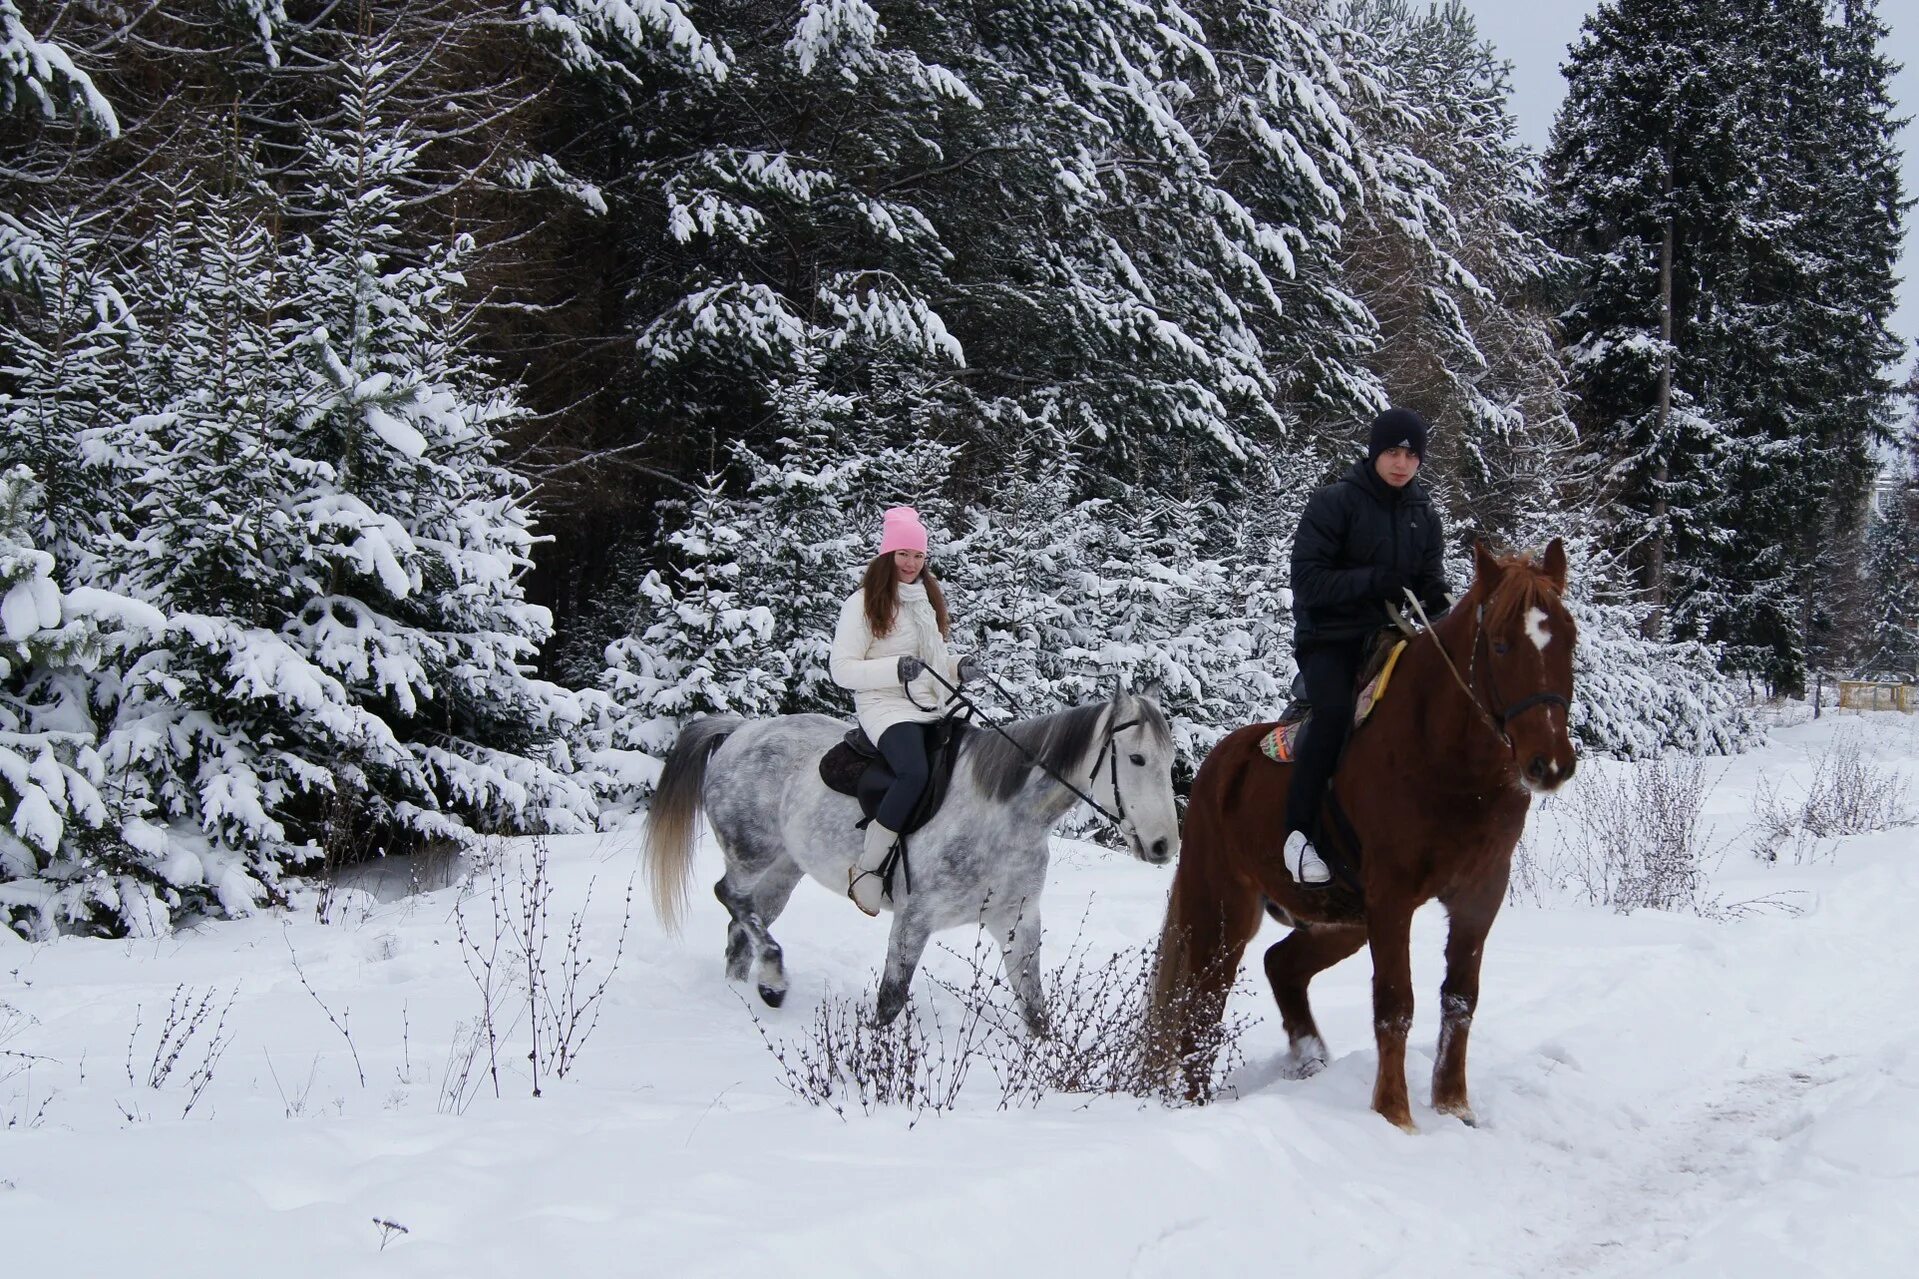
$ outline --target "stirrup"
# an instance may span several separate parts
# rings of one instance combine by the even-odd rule
[[[847,896],[867,917],[878,917],[880,912],[878,908],[867,906],[857,895],[857,886],[861,880],[869,877],[882,879],[882,902],[885,898],[883,877],[879,872],[863,870],[856,864],[849,868]]]

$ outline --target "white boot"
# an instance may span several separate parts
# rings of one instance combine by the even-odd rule
[[[1296,830],[1288,835],[1282,854],[1288,872],[1301,886],[1318,886],[1330,882],[1332,875],[1330,868],[1304,833]]]
[[[848,896],[867,916],[877,916],[882,906],[888,901],[880,871],[888,855],[900,837],[874,820],[867,824],[863,850],[859,860],[849,870]]]

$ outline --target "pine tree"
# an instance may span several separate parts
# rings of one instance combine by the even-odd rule
[[[774,642],[776,618],[773,610],[741,589],[741,560],[752,552],[755,529],[734,523],[737,506],[714,475],[687,504],[680,526],[665,538],[678,554],[679,563],[664,572],[653,570],[642,579],[632,634],[609,645],[603,686],[616,705],[618,717],[608,742],[613,746],[663,757],[680,723],[697,715],[718,713],[760,717],[778,713],[790,674],[784,654]]]
[[[56,43],[36,37],[26,25],[14,0],[0,0],[0,116],[31,110],[46,118],[70,114],[110,135],[118,132],[118,122],[112,107],[88,74],[75,64],[70,54]]]
[[[112,781],[97,755],[96,695],[101,685],[95,670],[108,652],[136,644],[164,629],[163,617],[129,598],[93,588],[62,589],[54,557],[36,545],[37,532],[47,527],[43,490],[25,465],[0,473],[0,921],[35,939],[49,938],[70,922],[83,925],[98,906],[148,932],[164,926],[164,917],[145,909],[150,896],[117,862]]]
[[[92,234],[97,217],[73,211],[35,215],[24,226],[38,248],[34,297],[15,312],[0,353],[0,467],[27,466],[43,490],[41,526],[35,530],[36,544],[54,555],[75,584],[94,584],[109,571],[99,563],[114,536],[125,531],[130,513],[123,486],[113,472],[112,428],[128,412],[128,347],[138,329],[105,246]]]
[[[562,738],[582,712],[565,691],[531,678],[529,667],[551,626],[545,610],[526,604],[518,584],[534,543],[523,485],[495,462],[499,433],[520,411],[472,350],[458,260],[467,247],[408,243],[395,190],[418,152],[404,129],[381,116],[391,48],[370,32],[344,49],[337,117],[308,131],[303,205],[312,219],[290,247],[275,246],[244,197],[179,195],[176,220],[154,242],[134,387],[144,406],[111,432],[115,461],[136,472],[137,520],[117,551],[125,580],[167,615],[166,637],[122,659],[111,725],[98,748],[103,768],[120,783],[122,856],[165,911],[201,903],[240,913],[290,866],[501,829],[579,829],[593,820],[592,798],[571,771]]]
[[[1866,603],[1866,626],[1860,647],[1863,669],[1903,673],[1909,681],[1919,681],[1919,369],[1917,365],[1905,389],[1911,416],[1889,472],[1887,491],[1878,494],[1870,514],[1862,576]]]
[[[1579,397],[1582,439],[1606,466],[1609,498],[1621,515],[1617,539],[1635,548],[1640,584],[1659,628],[1666,608],[1709,571],[1701,562],[1717,531],[1715,462],[1728,425],[1697,397],[1711,369],[1698,328],[1715,271],[1724,192],[1737,186],[1734,158],[1725,153],[1732,126],[1717,86],[1722,19],[1716,6],[1694,0],[1669,5],[1623,0],[1590,16],[1566,66],[1568,96],[1555,123],[1549,169],[1567,249],[1578,262],[1573,304],[1561,319],[1573,385]]]
[[[1508,68],[1479,37],[1472,16],[1459,2],[1419,9],[1402,0],[1357,0],[1350,19],[1367,37],[1350,47],[1371,57],[1380,100],[1356,117],[1371,152],[1375,186],[1348,235],[1350,287],[1380,322],[1381,342],[1371,360],[1394,403],[1418,407],[1437,425],[1427,474],[1440,477],[1481,531],[1510,537],[1529,511],[1559,506],[1574,439],[1545,291],[1563,262],[1545,241],[1546,205],[1534,155],[1519,143],[1508,99]]]

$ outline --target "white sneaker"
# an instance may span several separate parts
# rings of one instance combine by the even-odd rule
[[[1317,886],[1330,882],[1332,875],[1330,868],[1303,832],[1295,830],[1289,833],[1282,854],[1288,873],[1300,884],[1306,886]]]

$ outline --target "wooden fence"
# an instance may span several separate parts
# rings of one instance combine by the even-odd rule
[[[1913,684],[1841,679],[1839,683],[1839,707],[1848,709],[1911,711],[1919,710],[1919,685]]]

